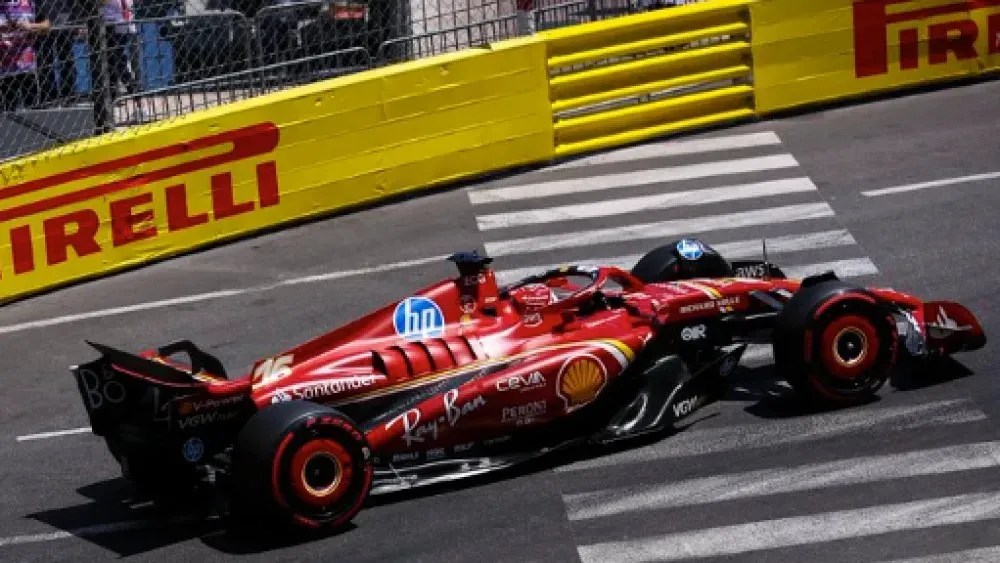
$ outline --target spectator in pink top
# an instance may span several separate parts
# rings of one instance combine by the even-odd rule
[[[35,78],[36,64],[33,45],[36,34],[45,33],[51,26],[47,19],[37,17],[31,0],[0,0],[0,111],[13,111],[24,104],[30,104],[35,100],[37,83]]]

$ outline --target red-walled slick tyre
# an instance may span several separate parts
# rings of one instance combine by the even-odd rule
[[[774,340],[775,366],[778,376],[789,382],[795,390],[809,399],[837,405],[853,404],[870,400],[887,381],[895,364],[897,352],[897,333],[893,318],[874,296],[835,279],[800,289],[788,302],[776,321]]]
[[[362,433],[350,418],[336,410],[304,401],[295,401],[273,405],[255,414],[240,432],[233,451],[232,474],[234,520],[244,523],[284,523],[311,530],[335,530],[350,522],[362,507],[371,489],[373,472],[368,446]]]

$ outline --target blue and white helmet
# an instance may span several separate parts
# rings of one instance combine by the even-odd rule
[[[676,249],[680,257],[686,260],[693,261],[699,260],[705,252],[705,248],[703,244],[696,239],[688,239],[686,238],[679,241],[676,245]]]

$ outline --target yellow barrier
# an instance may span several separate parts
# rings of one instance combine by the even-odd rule
[[[750,0],[716,0],[560,29],[541,34],[547,44],[552,106],[555,117],[555,154],[562,156],[617,146],[670,133],[753,116],[753,88],[750,84],[751,60],[749,9]]]
[[[385,198],[392,195],[490,171],[552,158],[553,132],[543,43],[537,39],[522,39],[357,74],[192,114],[169,122],[89,140],[0,166],[0,301],[128,267],[294,220]]]
[[[1000,69],[1000,0],[758,0],[752,7],[754,69],[757,109],[761,114],[814,103],[836,100],[908,86],[976,75]]]

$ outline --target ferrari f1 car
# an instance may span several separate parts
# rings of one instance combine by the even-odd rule
[[[894,289],[851,286],[829,272],[793,281],[768,260],[729,261],[698,239],[682,239],[650,251],[630,271],[614,267],[563,267],[499,288],[489,258],[475,252],[452,255],[458,273],[290,350],[256,361],[245,375],[230,378],[220,361],[186,340],[136,354],[93,343],[101,358],[72,368],[94,433],[102,437],[128,479],[152,490],[192,490],[206,485],[230,500],[226,511],[316,529],[335,529],[350,521],[372,495],[489,472],[568,446],[609,443],[670,430],[680,421],[722,397],[748,343],[772,344],[776,373],[806,400],[845,406],[873,398],[904,354],[921,360],[979,348],[987,342],[979,322],[967,308],[950,301],[925,301]]]

